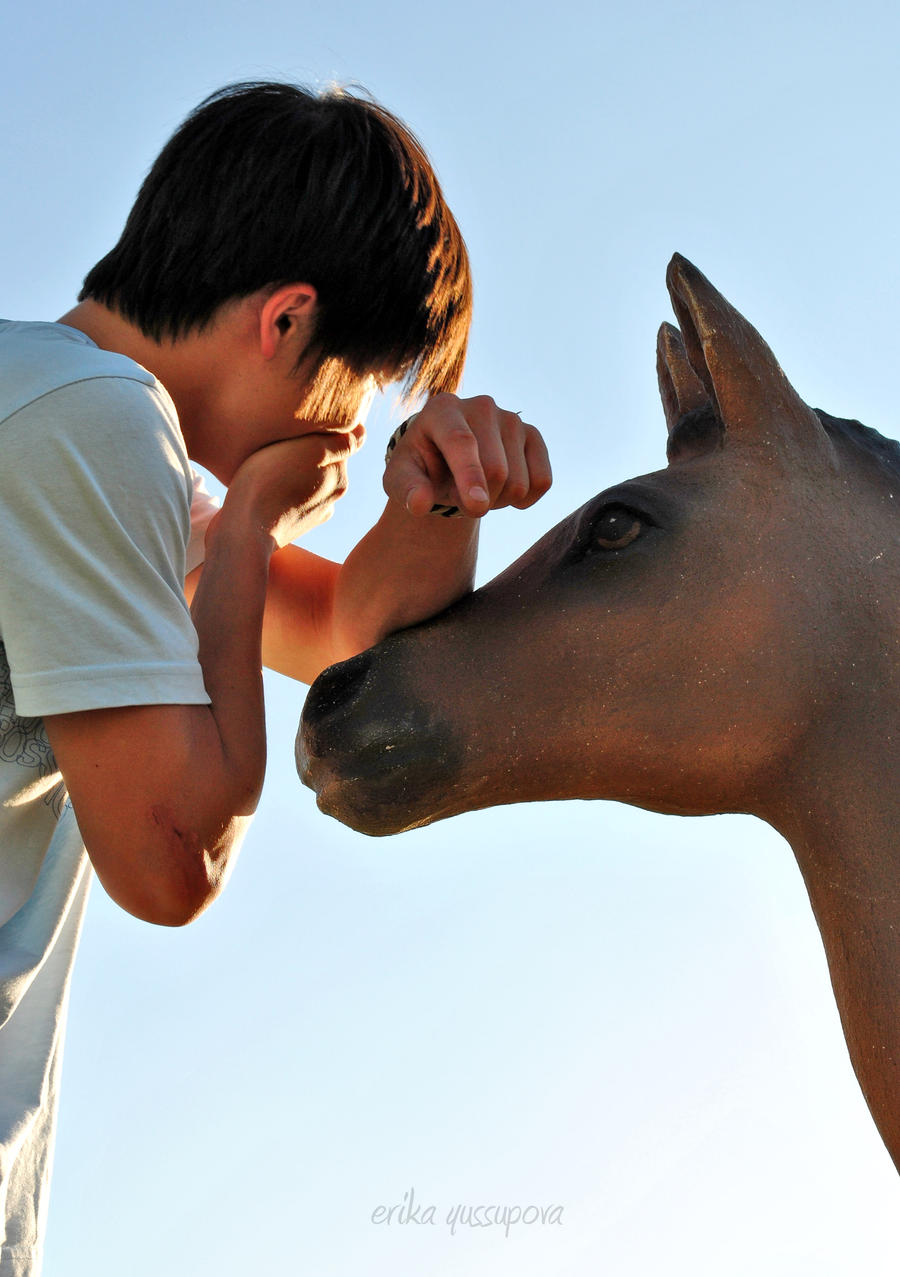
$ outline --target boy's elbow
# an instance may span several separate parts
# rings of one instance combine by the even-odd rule
[[[214,839],[203,840],[196,834],[180,830],[164,817],[153,813],[158,835],[148,845],[129,857],[104,858],[91,857],[101,883],[114,902],[134,916],[153,925],[176,928],[186,926],[197,918],[221,893],[240,842],[245,821],[233,821]]]
[[[151,880],[124,883],[113,881],[98,871],[98,877],[111,899],[128,913],[140,920],[156,926],[174,928],[184,927],[199,917],[218,895],[220,890],[219,884],[200,878],[195,882],[185,881],[182,876],[155,875]]]
[[[177,888],[153,893],[153,898],[137,899],[127,902],[120,902],[127,911],[140,920],[156,926],[172,928],[185,927],[201,915],[219,894],[219,887],[208,883],[205,888],[189,891]]]

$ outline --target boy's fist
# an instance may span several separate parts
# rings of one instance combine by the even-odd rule
[[[441,394],[431,398],[414,418],[388,457],[383,481],[386,494],[414,515],[427,515],[435,504],[458,507],[465,516],[480,517],[490,510],[510,505],[524,509],[538,500],[550,487],[552,476],[546,448],[538,429],[522,421],[518,414],[500,409],[488,395],[464,400],[452,394]]]
[[[241,465],[229,486],[219,519],[249,518],[253,526],[271,537],[277,548],[281,548],[331,517],[335,503],[347,489],[346,463],[362,444],[365,436],[364,426],[358,425],[352,430],[314,432],[268,445],[251,454]]]

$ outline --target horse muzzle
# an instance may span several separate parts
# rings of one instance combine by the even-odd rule
[[[466,751],[448,724],[441,721],[409,690],[414,681],[405,677],[401,635],[324,671],[311,688],[304,707],[295,747],[296,767],[303,783],[316,792],[319,809],[360,832],[377,837],[398,833],[450,814],[446,801]]]

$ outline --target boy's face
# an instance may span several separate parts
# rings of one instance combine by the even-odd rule
[[[240,465],[253,453],[270,444],[316,432],[345,431],[365,421],[378,387],[373,377],[359,377],[340,389],[339,410],[316,408],[327,400],[316,377],[315,360],[302,361],[298,370],[295,359],[276,358],[263,361],[251,358],[235,360],[225,369],[217,388],[214,402],[184,433],[191,458],[211,471],[223,484],[229,484]]]

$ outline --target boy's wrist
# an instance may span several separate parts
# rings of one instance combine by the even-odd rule
[[[255,517],[252,510],[236,503],[229,505],[226,497],[226,502],[210,521],[205,532],[206,560],[224,553],[236,552],[244,556],[250,555],[268,561],[279,547],[276,537],[260,518]]]
[[[385,454],[385,465],[389,462],[392,453],[409,428],[419,415],[417,411],[401,423],[389,438]],[[463,511],[456,505],[447,505],[439,503],[433,503],[428,513],[446,518],[467,517]]]
[[[380,522],[388,524],[395,536],[401,537],[405,543],[419,542],[443,546],[447,544],[466,543],[479,533],[480,520],[461,511],[452,517],[423,517],[411,514],[405,506],[393,498],[388,498]]]

